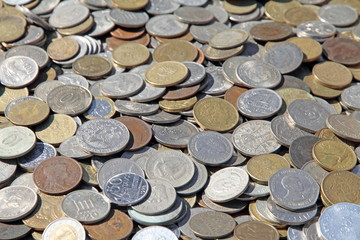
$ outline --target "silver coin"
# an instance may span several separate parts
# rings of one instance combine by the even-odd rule
[[[279,225],[281,224],[280,221],[279,221],[271,215],[267,207],[267,201],[262,199],[257,199],[255,204],[256,210],[260,216],[270,223]]]
[[[132,240],[139,240],[150,239],[148,240],[156,239],[177,240],[178,238],[172,231],[165,227],[157,226],[150,226],[152,227],[147,227],[142,229],[135,234],[132,238]]]
[[[206,72],[204,66],[198,63],[194,62],[183,62],[184,65],[188,68],[189,72],[189,73],[186,79],[181,83],[176,86],[181,87],[189,87],[195,85],[199,83],[205,78],[206,74]]]
[[[338,136],[354,142],[360,142],[360,136],[359,132],[360,126],[360,122],[352,117],[340,114],[335,114],[329,116],[326,121],[326,126]]]
[[[237,67],[243,63],[248,61],[255,60],[254,58],[243,56],[235,56],[237,57],[232,57],[227,59],[223,64],[222,67],[223,69],[223,73],[226,79],[234,84],[238,85],[242,85],[244,83],[237,77],[236,73]]]
[[[150,157],[156,153],[157,153],[157,150],[153,148],[145,146],[139,150],[135,151],[124,152],[121,156],[121,158],[124,158],[129,159],[133,161],[145,171],[146,167],[146,163]]]
[[[22,87],[28,85],[33,82],[39,73],[39,69],[37,63],[31,58],[24,56],[11,56],[13,57],[8,57],[3,61],[1,62],[0,67],[0,81],[3,85],[11,88],[15,88]]]
[[[44,68],[49,62],[49,58],[45,50],[37,46],[28,45],[24,45],[22,46],[14,47],[7,51],[6,56],[6,58],[14,57],[15,56],[19,56],[28,57],[34,60],[37,64],[40,69]],[[28,67],[26,68],[30,68],[31,67],[26,64],[24,65]],[[33,68],[32,65],[31,68]]]
[[[12,181],[10,186],[23,186],[28,187],[34,191],[34,192],[39,193],[40,193],[40,191],[35,184],[33,178],[33,173],[24,173],[19,175]]]
[[[164,180],[160,179],[149,179],[148,182],[150,185],[150,192],[148,196],[140,203],[132,206],[132,209],[139,213],[147,215],[158,215],[163,213],[172,207],[175,203],[177,195],[175,190],[173,186],[168,182]]]
[[[35,145],[34,149],[33,149],[28,153],[20,158],[15,159],[20,167],[24,169],[29,172],[33,172],[36,167],[42,162],[49,158],[55,157],[57,154],[56,148],[47,143],[39,142],[38,141]]]
[[[198,128],[193,124],[187,121],[181,120],[171,124],[163,125],[155,125],[155,124],[152,126],[153,134],[157,142],[166,146],[170,146],[174,148],[183,148],[187,146],[190,138],[195,134],[199,132]]]
[[[33,8],[30,10],[35,14],[41,15],[46,14],[52,12],[52,11],[60,2],[60,0],[44,0],[42,1],[41,1]]]
[[[271,128],[271,124],[269,121],[259,120],[254,120],[243,123],[234,130],[233,134],[232,141],[235,147],[238,151],[246,156],[254,156],[262,154],[270,153],[274,152],[282,146],[276,142],[276,140],[272,134]]]
[[[146,30],[149,34],[161,37],[174,37],[179,36],[183,34],[187,31],[188,27],[188,24],[179,22],[174,15],[160,15],[158,16],[152,17],[146,24],[145,26]]]
[[[304,165],[306,163],[312,160],[313,159],[312,155],[312,151],[313,145],[317,142],[321,140],[320,138],[314,136],[308,135],[310,136],[302,136],[294,140],[290,146],[289,151],[290,159],[293,165],[298,168],[301,169]]]
[[[338,113],[335,107],[325,100],[319,97],[314,97],[315,101],[318,103],[324,108],[331,114],[336,114]]]
[[[141,116],[145,115],[145,116],[154,114],[155,113],[159,110],[159,105],[154,103],[138,103],[130,101],[122,100],[116,100],[115,103],[115,107],[116,111],[120,112],[120,113],[128,115],[137,116],[141,115]]]
[[[179,8],[174,12],[174,14],[178,21],[185,23],[192,24],[206,24],[210,22],[214,19],[214,16],[212,12],[204,8],[189,6],[184,6]]]
[[[296,32],[298,37],[322,38],[326,38],[334,36],[336,32],[336,29],[332,24],[326,23],[319,21],[308,21],[306,22],[300,23],[296,28]]]
[[[240,95],[237,101],[237,107],[241,114],[249,118],[256,119],[262,119],[270,117],[276,114],[280,109],[283,103],[283,101],[279,94],[272,90],[263,88],[258,88],[254,89],[251,89],[245,92]]]
[[[327,1],[325,0],[296,0],[299,2],[303,4],[319,5],[320,5],[325,2]]]
[[[232,157],[233,153],[233,146],[230,140],[229,140],[221,134],[216,132],[210,131],[203,131],[193,135],[189,140],[188,145],[188,150],[194,159],[195,159],[203,164],[213,166],[219,165],[228,161]]]
[[[155,87],[145,82],[145,84],[142,89],[141,89],[135,94],[129,97],[130,100],[136,102],[149,102],[157,99],[164,95],[166,91],[166,88],[160,87]]]
[[[257,60],[252,61],[248,61],[238,66],[236,74],[239,79],[249,87],[252,88],[260,87],[265,88],[271,88],[275,87],[280,84],[281,80],[281,74],[279,70],[271,65]]]
[[[141,168],[141,167],[131,160],[122,158],[115,158],[105,162],[98,171],[97,178],[98,178],[99,186],[103,190],[106,183],[106,182],[114,176],[123,173],[133,173],[138,175],[144,178],[146,176]]]
[[[141,116],[141,119],[147,122],[155,124],[165,124],[174,123],[180,120],[181,116],[182,115],[179,115],[168,113],[164,111],[160,111],[156,113],[151,115],[145,116]]]
[[[205,193],[209,199],[215,202],[226,202],[234,199],[241,195],[246,189],[248,185],[249,180],[249,176],[246,171],[240,168],[234,167],[228,167],[220,170],[214,173],[210,178],[209,183],[205,189]]]
[[[175,1],[159,0],[150,0],[148,4],[145,9],[147,13],[154,15],[168,14],[172,13],[180,7],[180,4],[176,3]]]
[[[209,1],[207,0],[176,0],[176,2],[182,5],[189,6],[201,6],[207,3]]]
[[[240,30],[229,29],[229,30],[222,31],[218,33],[211,38],[209,42],[209,45],[214,48],[221,49],[225,49],[234,48],[244,44],[250,35],[247,32]]]
[[[76,136],[72,136],[61,143],[58,149],[59,153],[64,156],[77,159],[84,159],[92,156],[93,155],[89,152],[81,148],[79,144]]]
[[[245,209],[248,205],[248,203],[246,202],[237,200],[237,199],[229,201],[230,202],[221,203],[217,203],[210,200],[205,194],[202,195],[202,200],[207,207],[213,210],[218,212],[222,212],[230,214],[239,212]]]
[[[354,85],[343,90],[341,94],[341,102],[347,107],[353,110],[360,110],[360,103],[359,105],[360,97],[360,86],[358,85]]]
[[[272,175],[269,181],[270,193],[274,202],[278,205],[286,209],[294,211],[306,208],[313,206],[316,202],[319,195],[319,186],[309,173],[298,169],[284,168]]]
[[[136,204],[140,202],[148,195],[149,189],[149,184],[142,176],[132,173],[121,173],[110,178],[106,183],[104,187],[104,192],[107,198],[112,202],[118,205],[123,206],[130,206]]]
[[[205,8],[213,13],[214,17],[218,22],[222,23],[226,23],[228,21],[229,17],[229,16],[226,10],[220,6],[214,5],[207,5]]]
[[[45,37],[45,33],[43,29],[43,28],[35,26],[36,25],[30,25],[25,34],[23,37],[16,41],[15,42],[7,43],[6,44],[7,47],[16,47],[22,45],[30,44],[34,44],[41,41]]]
[[[311,224],[308,228],[306,232],[306,239],[317,240],[324,240],[324,239],[321,235],[320,231],[319,230],[319,223],[317,222],[315,222]]]
[[[224,94],[228,89],[232,87],[232,84],[226,80],[223,74],[223,70],[222,67],[212,66],[205,68],[206,72],[206,76],[205,78],[208,83],[206,87],[201,91],[206,94],[215,95]]]
[[[264,15],[265,9],[262,4],[258,3],[256,9],[253,11],[249,13],[243,14],[229,14],[229,19],[237,23],[242,23],[250,21],[258,20],[259,19]]]
[[[17,158],[23,156],[31,151],[35,146],[36,137],[33,131],[26,127],[18,126],[5,127],[7,128],[0,129],[0,159],[12,159]]]
[[[86,233],[84,228],[82,224],[76,220],[75,219],[66,217],[67,218],[60,218],[50,223],[45,229],[42,235],[42,239],[45,240],[53,240],[55,235],[55,237],[59,236],[60,239],[63,235],[64,234],[66,238],[67,237],[71,238],[71,236],[75,236],[74,239],[81,240],[85,240],[86,238]]]
[[[102,96],[101,91],[101,85],[104,80],[98,80],[90,86],[89,89],[91,93],[94,97],[98,97]]]
[[[110,212],[111,205],[104,197],[103,195],[94,191],[90,190],[77,190],[67,194],[61,203],[61,208],[64,213],[68,216],[77,220],[81,222],[89,224],[90,223],[94,223],[98,222],[107,217]]]
[[[110,15],[110,11],[111,10],[108,9],[104,10],[96,11],[92,12],[92,16],[94,17],[94,25],[92,29],[88,32],[88,35],[91,37],[96,37],[101,36],[107,33],[113,29],[115,25],[113,21],[111,20]]]
[[[277,89],[288,88],[295,88],[303,90],[310,93],[310,89],[302,79],[289,75],[283,75],[283,81],[278,85]]]
[[[15,6],[16,5],[23,5],[27,4],[31,2],[31,0],[4,0],[3,2],[9,5]]]
[[[110,155],[119,152],[125,148],[128,143],[130,138],[130,134],[128,130],[125,125],[116,120],[112,119],[104,119],[100,118],[87,121],[81,126],[79,128],[76,135],[80,146],[84,149],[96,155]]]
[[[201,43],[208,43],[212,37],[218,33],[228,29],[230,28],[226,25],[225,24],[214,21],[215,22],[209,24],[203,25],[192,25],[190,28],[190,33],[192,34],[195,39]]]
[[[177,193],[181,195],[189,195],[194,194],[200,191],[206,184],[208,180],[208,173],[206,167],[203,165],[194,161],[195,169],[193,177],[190,182],[181,187],[176,189]]]
[[[101,93],[105,96],[107,96],[113,98],[123,98],[131,96],[137,93],[141,90],[144,85],[144,81],[143,80],[139,75],[131,73],[119,73],[109,77],[102,82],[101,87]]]
[[[2,206],[0,210],[0,221],[5,222],[9,222],[18,220],[28,215],[33,211],[36,206],[38,201],[38,197],[36,193],[31,189],[27,187],[23,186],[11,186],[0,189],[0,205]]]
[[[317,213],[317,205],[312,206],[312,207],[299,210],[295,211],[290,211],[279,206],[269,197],[267,201],[267,208],[269,212],[272,216],[283,224],[294,225],[302,225],[309,221],[315,217]]]
[[[309,161],[302,166],[301,170],[303,170],[309,173],[317,182],[320,185],[323,180],[329,173],[329,172],[320,167],[315,161]],[[354,170],[353,171],[354,173]]]
[[[110,17],[113,22],[117,25],[124,27],[131,28],[138,28],[143,26],[148,22],[149,18],[148,14],[146,12],[142,11],[137,11],[131,12],[133,11],[128,11],[117,8],[112,8],[110,12]]]
[[[246,31],[246,32],[250,32],[251,28],[252,28],[257,25],[263,22],[269,22],[269,20],[262,20],[260,21],[250,21],[236,24],[232,26],[232,29],[238,29]]]
[[[287,236],[288,240],[306,240],[306,237],[302,230],[302,226],[290,226],[288,227]]]
[[[67,114],[72,116],[80,114],[86,111],[91,105],[92,100],[92,96],[89,90],[81,86],[77,85],[72,85],[68,84],[54,88],[48,95],[47,102],[52,111],[63,114]]]
[[[194,174],[195,169],[194,164],[190,158],[184,153],[173,150],[164,150],[156,153],[149,158],[146,164],[146,174],[149,179],[156,179],[154,178],[164,179],[168,181],[176,188],[181,187],[190,182]]]
[[[89,88],[89,83],[86,78],[80,75],[71,73],[66,73],[68,74],[63,74],[58,76],[58,81],[65,83],[63,84],[68,84],[77,85],[81,86],[85,88]]]
[[[253,218],[249,215],[240,215],[242,216],[238,216],[233,219],[236,221],[237,225],[238,224],[249,221],[253,221]]]
[[[246,189],[244,193],[245,194],[249,196],[256,197],[261,197],[268,196],[270,193],[269,187],[266,185],[259,184],[255,182],[251,181],[250,181],[247,188]]]
[[[12,161],[14,160],[9,160],[1,159],[0,162],[0,185],[4,183],[6,183],[14,176],[17,166],[16,162]]]
[[[200,213],[204,212],[213,211],[212,209],[206,208],[195,207],[190,209],[189,210],[184,218],[178,224],[181,232],[186,236],[192,239],[197,239],[193,232],[190,228],[189,224],[189,220],[194,216]]]
[[[295,70],[300,66],[304,58],[303,53],[299,47],[294,44],[290,43],[279,43],[268,48],[264,55],[264,59],[263,57],[264,62],[269,64],[275,67],[283,74],[289,73],[294,71]]]
[[[34,91],[34,96],[37,97],[46,102],[47,100],[47,98],[48,94],[55,88],[64,85],[64,83],[59,81],[53,80],[55,81],[45,81],[41,83],[38,85],[37,86]]]
[[[56,28],[67,28],[75,26],[81,23],[87,19],[90,13],[89,9],[83,5],[77,4],[71,4],[73,5],[64,6],[59,8],[59,5],[50,17],[49,20],[50,25]]]
[[[118,156],[118,154],[114,154],[116,155],[104,156],[96,156],[96,155],[91,157],[91,164],[93,168],[94,168],[96,172],[98,172],[100,168],[104,165],[105,162]]]
[[[16,5],[15,8],[21,12],[26,16],[28,21],[31,23],[33,23],[40,26],[46,30],[53,31],[54,29],[49,23],[42,18],[35,14],[27,8],[23,6],[19,5]],[[42,41],[35,45],[41,46],[44,46],[46,41],[46,39],[45,37]]]
[[[335,26],[348,26],[354,23],[358,20],[358,15],[357,11],[353,8],[347,5],[343,4],[329,4],[321,7],[320,8],[317,13],[318,16],[321,21],[329,23]]]
[[[276,117],[271,120],[271,129],[272,133],[276,139],[280,144],[285,146],[288,147],[293,143],[293,141],[300,137],[308,135],[312,135],[311,134],[307,132],[300,129],[300,128],[296,127],[289,123],[289,121],[287,115],[281,115]]]
[[[320,104],[316,101],[304,99],[297,99],[290,103],[287,110],[290,122],[294,124],[297,127],[303,130],[313,133],[320,130],[326,126],[326,119],[331,113]]]

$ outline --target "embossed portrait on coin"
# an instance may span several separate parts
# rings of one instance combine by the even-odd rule
[[[43,173],[45,177],[45,183],[46,187],[52,189],[57,188],[61,188],[61,189],[65,186],[67,182],[66,179],[71,175],[68,170],[68,166],[64,163],[60,161],[58,162],[57,162],[55,166],[51,166],[43,168]]]
[[[292,176],[286,176],[281,180],[281,184],[284,189],[287,190],[287,191],[284,197],[286,198],[287,197],[292,193],[297,192],[301,193],[301,199],[292,199],[293,201],[300,200],[300,201],[305,199],[306,198],[305,193],[305,188],[300,179],[296,177]],[[296,194],[297,197],[300,195]]]

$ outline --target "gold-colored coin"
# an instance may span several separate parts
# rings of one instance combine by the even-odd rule
[[[248,161],[247,166],[247,170],[251,178],[255,181],[261,184],[267,184],[271,176],[278,171],[283,168],[290,168],[290,165],[288,161],[283,157],[277,154],[262,154],[264,155],[260,155],[253,157]]]
[[[337,33],[337,37],[342,38],[351,39],[349,40],[359,41],[354,35],[352,31],[343,31],[345,32],[341,32]]]
[[[183,40],[189,42],[190,42],[194,39],[193,36],[189,30],[186,34],[176,37],[172,38],[167,38],[156,36],[155,35],[155,39],[159,41],[161,43],[165,43],[175,40]]]
[[[185,80],[189,73],[188,69],[183,63],[172,61],[165,61],[167,62],[162,62],[156,63],[148,68],[148,69],[145,74],[145,81],[151,85],[157,87],[164,87],[173,86],[178,84]]]
[[[95,186],[99,184],[97,178],[97,172],[93,166],[89,163],[84,162],[80,162],[81,167],[82,165],[83,171],[83,175],[82,180],[86,183]]]
[[[301,7],[296,7],[288,9],[284,14],[284,19],[286,23],[290,25],[295,27],[301,23],[308,21],[318,20],[318,18],[316,12],[312,10],[312,9],[305,6],[299,6]]]
[[[261,216],[256,207],[256,203],[255,201],[251,201],[249,205],[249,213],[251,217],[255,220],[255,222],[259,221],[259,222],[279,228],[287,227],[285,226],[287,225],[279,225],[279,224],[275,222],[271,222],[267,219],[266,219],[262,216]],[[251,239],[251,237],[247,238],[245,239]],[[236,232],[235,233],[236,235]]]
[[[333,100],[328,100],[328,103],[333,106],[338,114],[340,114],[342,111],[342,107],[340,103],[337,99],[331,99]]]
[[[3,2],[4,1],[0,0],[0,8],[4,7],[3,6]]]
[[[12,101],[19,98],[28,96],[29,94],[29,92],[27,88],[26,87],[22,88],[14,89],[8,88],[1,85],[0,86],[0,113],[4,113],[6,106]]]
[[[330,204],[334,204],[342,202],[347,202],[351,203],[360,204],[360,177],[357,175],[348,171],[333,171],[326,176],[323,180],[321,187],[322,192],[325,198]]]
[[[35,133],[38,139],[42,141],[56,146],[75,134],[77,129],[77,125],[74,119],[67,115],[63,114],[51,114],[46,121],[36,126]]]
[[[118,8],[125,10],[133,11],[143,9],[148,4],[149,0],[111,0],[112,4]]]
[[[342,90],[335,89],[326,87],[318,82],[313,75],[309,75],[304,78],[304,82],[308,85],[312,93],[316,96],[318,96],[327,99],[331,99],[340,96],[342,92]]]
[[[68,38],[59,38],[61,39],[57,39],[50,43],[47,49],[48,56],[53,59],[56,60],[61,61],[69,59],[75,56],[78,52],[80,48],[79,44],[76,40]]]
[[[360,81],[360,64],[359,64],[352,66],[348,66],[348,68],[352,73],[355,80]]]
[[[234,128],[238,124],[239,120],[239,116],[238,111],[233,105],[225,100],[218,98],[212,97],[208,97],[210,98],[205,98],[197,102],[193,108],[193,112],[196,123],[202,128],[206,130],[212,130],[221,132],[225,132],[230,130]]]
[[[315,77],[316,80],[321,84],[327,87],[332,88],[339,89],[347,87],[351,82],[353,77],[351,71],[343,65],[338,63],[327,61],[322,63],[316,64],[313,68],[312,72]]]
[[[154,52],[153,57],[156,62],[171,61],[183,62],[186,61],[193,61],[197,58],[198,54],[198,50],[197,49],[194,45],[187,41],[181,40],[172,40],[165,43],[161,44],[156,48]]]
[[[244,0],[240,1],[236,0],[226,0],[223,2],[223,6],[226,11],[233,14],[244,14],[249,13],[255,10],[257,6],[257,1],[253,0]]]
[[[314,144],[312,151],[312,155],[315,161],[323,168],[329,171],[342,170],[350,170],[354,168],[357,162],[357,158],[355,152],[346,144],[339,141],[325,139],[327,140],[322,140]]]
[[[284,89],[279,89],[275,91],[281,96],[285,103],[284,105],[283,103],[283,110],[286,110],[289,105],[295,100],[298,99],[302,99],[315,100],[313,96],[309,93],[301,89],[293,88],[282,88]]]
[[[4,16],[0,16],[0,42],[12,42],[19,39],[20,38],[25,34],[26,28],[26,20],[23,18],[16,15],[6,15]]]
[[[92,16],[89,16],[86,20],[78,25],[74,26],[75,27],[57,29],[58,32],[62,35],[68,36],[71,35],[81,35],[89,31],[94,25],[94,20]]]
[[[64,198],[64,196],[57,196],[49,195],[42,193],[39,194],[40,199],[38,200],[40,200],[36,208],[31,214],[31,215],[22,220],[25,225],[36,230],[43,230],[53,221],[57,219],[65,216],[61,208],[61,203]]]
[[[334,132],[327,128],[323,128],[315,133],[315,136],[320,137],[318,138],[333,140],[338,141],[345,144],[351,148],[353,151],[357,145],[356,144],[356,143],[343,139],[340,138],[334,134]]]
[[[147,47],[144,46],[138,43],[127,43],[119,46],[112,52],[112,57],[114,62],[120,66],[126,68],[132,68],[136,66],[140,65],[146,62],[150,57],[150,53]]]
[[[110,118],[114,115],[116,111],[115,109],[115,105],[113,100],[107,97],[100,96],[96,96],[92,102],[92,107],[91,105],[88,111],[84,113],[84,117],[89,120],[91,119],[102,118]],[[100,114],[96,111],[97,105],[100,106],[106,106],[108,113],[108,114],[104,116],[105,115]],[[107,107],[110,106],[110,109]]]
[[[348,5],[353,8],[356,9],[356,10],[360,16],[360,1],[356,0],[332,0],[328,3],[331,4],[343,4]]]
[[[180,100],[173,100],[175,101],[165,100],[159,101],[159,104],[160,108],[167,112],[182,112],[184,111],[191,110],[197,101],[197,97],[195,96],[193,97],[188,99]]]
[[[110,73],[113,67],[111,62],[107,59],[103,57],[96,55],[87,55],[78,59],[72,64],[72,68],[74,72],[87,78],[94,79],[98,79]]]
[[[283,153],[282,157],[285,158],[290,165],[291,167],[296,168],[296,167],[292,162],[290,156],[290,154],[288,152],[284,154]]]
[[[326,198],[321,191],[320,197],[322,202],[325,207],[328,207],[332,205],[329,201],[327,198],[326,200]]]
[[[204,53],[206,58],[210,60],[217,61],[222,61],[227,59],[233,56],[238,55],[243,52],[244,48],[244,44],[240,46],[235,48],[227,49],[217,49],[209,46],[206,48]]]
[[[42,234],[43,233],[34,231],[31,235],[34,239],[35,240],[42,240]]]
[[[4,16],[13,15],[18,16],[24,19],[25,20],[26,20],[26,16],[20,11],[15,8],[16,7],[7,6],[6,7],[0,8],[0,16]]]
[[[0,129],[12,126],[14,126],[14,124],[13,124],[5,117],[0,116]]]
[[[191,208],[195,206],[197,198],[197,195],[195,194],[191,195],[185,197],[181,197],[190,205]]]
[[[295,0],[272,0],[270,1],[269,1],[264,5],[265,9],[265,13],[267,17],[268,17],[274,21],[279,22],[285,22],[285,15],[286,11],[292,8],[299,7],[301,6],[301,4]]]
[[[316,41],[310,38],[303,38],[296,37],[286,40],[286,42],[292,43],[296,45],[300,48],[304,55],[303,63],[304,62],[312,62],[318,59],[322,54],[322,46]]]
[[[8,105],[5,111],[5,115],[10,121],[16,125],[29,126],[37,124],[45,120],[48,116],[50,112],[50,108],[46,103],[39,99],[32,97],[25,97],[16,100]]]

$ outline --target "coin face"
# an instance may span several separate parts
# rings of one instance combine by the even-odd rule
[[[94,55],[87,55],[76,60],[72,65],[74,72],[85,77],[92,79],[97,79],[103,77],[103,76],[108,74],[112,69],[112,65],[109,60],[103,57]]]
[[[65,218],[60,218],[50,223],[46,228],[43,233],[42,237],[44,240],[46,239],[50,240],[51,239],[63,237],[71,239],[76,238],[80,240],[85,240],[86,236],[85,230],[81,223],[76,220],[72,218],[64,217]]]
[[[23,36],[25,32],[26,22],[24,18],[14,15],[7,15],[0,17],[0,24],[1,28],[0,35],[2,36],[0,39],[1,42],[12,42],[16,40],[17,40]]]
[[[146,71],[145,76],[145,80],[151,85],[157,87],[166,87],[175,85],[183,81],[184,81],[188,74],[188,70],[186,66],[183,64],[178,62],[172,61],[167,61],[165,62],[157,63],[152,66]]]
[[[47,52],[50,58],[57,60],[66,60],[71,58],[75,56],[78,52],[80,47],[79,43],[75,40],[70,38],[61,38],[63,39],[58,39],[48,45]],[[65,52],[63,51],[66,50]]]
[[[272,240],[279,239],[279,234],[276,229],[272,226],[268,224],[264,223],[260,221],[247,221],[237,225],[234,231],[234,235],[238,238],[237,239],[243,240],[251,238],[256,239],[267,239]]]
[[[24,155],[31,151],[35,146],[35,135],[33,131],[28,128],[19,126],[14,126],[10,127],[0,129],[0,157],[3,159],[11,159],[19,157]]]
[[[329,59],[337,63],[343,64],[354,65],[359,63],[360,61],[357,54],[359,50],[359,43],[349,39],[341,38],[334,38],[336,39],[331,39],[326,41],[323,45],[323,48],[325,53],[328,58]]]

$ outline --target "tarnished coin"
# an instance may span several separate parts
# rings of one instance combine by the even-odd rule
[[[87,121],[78,130],[76,135],[78,139],[79,145],[86,150],[96,155],[110,155],[119,152],[125,148],[129,141],[130,137],[129,131],[125,125],[113,119],[104,119],[100,118]]]
[[[92,37],[98,37],[103,35],[107,33],[113,29],[115,25],[115,24],[112,20],[111,22],[110,13],[111,9],[108,9],[104,10],[94,11],[93,10],[92,15],[94,19],[94,25],[90,31],[88,33],[89,36]]]
[[[205,193],[209,199],[215,202],[226,202],[234,199],[241,195],[244,192],[248,185],[249,179],[248,175],[243,169],[234,167],[228,167],[222,169],[218,171],[210,177],[209,183],[205,190]]]
[[[143,86],[144,86],[144,82],[143,80],[139,75],[131,73],[118,73],[107,78],[103,81],[100,88],[101,90],[101,94],[111,98],[123,98],[128,97],[135,94],[140,91]]]
[[[36,140],[34,132],[28,128],[19,126],[13,126],[0,129],[0,159],[11,159],[19,157],[24,155],[31,151],[35,146],[35,142]]]
[[[0,220],[3,222],[10,222],[18,220],[26,216],[32,212],[36,206],[38,201],[38,197],[36,193],[31,189],[27,187],[23,186],[10,186],[4,188],[0,190],[0,203],[2,207],[0,211]]]
[[[122,173],[117,175],[116,175],[109,179],[106,183],[104,187],[104,192],[111,202],[121,206],[127,206],[136,204],[143,200],[148,194],[149,190],[149,183],[142,177],[136,174],[132,173]]]
[[[360,142],[360,136],[359,132],[360,128],[360,122],[355,119],[345,115],[339,114],[335,114],[329,116],[326,121],[326,126],[338,136],[354,142]]]
[[[309,134],[310,135],[304,136],[300,136],[291,143],[289,150],[290,159],[292,164],[293,165],[297,168],[301,169],[304,165],[305,164],[310,161],[313,160],[312,153],[312,149],[315,143],[321,140],[320,138],[313,136]]]
[[[0,18],[0,41],[3,42],[13,42],[19,39],[25,34],[26,20],[23,18],[19,16],[13,15],[2,15]]]
[[[117,47],[112,53],[112,57],[114,62],[120,66],[126,68],[131,68],[140,65],[144,63],[148,60],[150,56],[150,52],[149,51],[146,47],[141,44],[137,43],[127,43]]]
[[[175,85],[185,80],[185,79],[188,75],[188,70],[186,66],[182,63],[177,62],[173,61],[167,61],[163,62],[157,63],[149,67],[145,74],[145,80],[151,85],[157,87],[166,87]]]
[[[148,4],[149,0],[137,0],[133,1],[119,0],[113,0],[110,2],[118,8],[126,10],[133,11],[142,9]]]
[[[186,32],[188,28],[188,24],[179,22],[174,15],[165,15],[167,14],[153,17],[148,21],[147,22],[145,26],[146,30],[149,34],[161,37],[176,37],[181,35]]]
[[[17,89],[8,88],[3,86],[0,86],[0,112],[3,113],[4,113],[6,106],[12,101],[19,98],[28,96],[29,95],[29,91],[26,87]]]
[[[360,43],[352,40],[351,39],[341,38],[335,38],[333,39],[327,40],[323,45],[324,54],[326,55],[329,60],[342,64],[350,65],[354,65],[360,63],[360,58],[358,54],[360,53]]]
[[[304,78],[304,81],[309,87],[310,88],[313,95],[321,97],[325,99],[329,99],[337,97],[341,95],[342,91],[341,89],[335,89],[327,87],[323,85],[312,75],[309,75]]]
[[[292,34],[292,30],[291,27],[284,23],[272,22],[266,22],[264,23],[260,23],[251,28],[250,33],[251,36],[255,39],[261,41],[275,41],[284,39],[288,37]]]
[[[257,3],[257,2],[253,0],[246,0],[242,2],[239,2],[235,0],[227,0],[225,1],[223,6],[226,11],[233,14],[245,14],[251,12],[256,9]]]
[[[32,230],[31,228],[21,223],[9,223],[11,224],[0,223],[0,239],[6,239],[4,240],[11,239],[24,239]]]
[[[92,156],[93,155],[89,152],[81,148],[79,144],[76,136],[72,136],[62,142],[59,146],[58,151],[61,155],[72,158],[77,159],[82,159],[87,158]]]
[[[240,30],[227,30],[220,32],[215,35],[210,39],[209,44],[212,47],[220,49],[224,49],[236,47],[242,45],[248,38],[248,33],[244,31]]]
[[[81,240],[85,240],[86,238],[86,233],[84,228],[81,223],[76,220],[72,218],[64,217],[65,218],[60,218],[52,222],[47,226],[42,235],[42,239],[45,240],[50,240],[58,238],[64,238]]]
[[[86,55],[86,56],[79,58],[72,64],[72,68],[74,72],[87,78],[92,79],[97,79],[102,77],[105,75],[109,74],[112,69],[112,65],[110,61],[107,58],[96,55]]]
[[[165,227],[159,226],[150,226],[152,227],[147,227],[142,229],[135,234],[132,239],[133,240],[152,239],[160,239],[162,238],[168,240],[177,240],[178,238],[172,231]]]
[[[273,175],[272,176],[269,181],[270,192],[273,200],[276,204],[286,209],[291,210],[298,210],[306,208],[313,206],[316,202],[319,194],[319,186],[312,176],[306,172],[298,169],[285,168],[280,170]]]
[[[320,20],[334,25],[335,26],[347,26],[351,25],[356,22],[358,18],[358,14],[356,10],[350,6],[343,4],[327,4],[329,5],[322,6],[317,13]]]
[[[313,39],[304,37],[292,37],[294,38],[287,39],[286,42],[294,44],[300,48],[303,53],[304,59],[303,57],[303,62],[312,62],[319,58],[322,54],[322,47],[319,42]]]
[[[198,7],[188,6],[185,6],[178,8],[174,13],[178,21],[185,23],[194,24],[206,24],[210,22],[214,19],[214,14],[210,11],[204,8]]]
[[[205,205],[206,206],[211,209],[216,211],[230,214],[239,212],[247,207],[248,203],[244,201],[237,200],[237,199],[222,203],[217,203],[210,200],[206,195],[207,194],[203,194],[201,197],[201,199]]]
[[[155,114],[159,109],[159,105],[154,103],[139,103],[130,101],[122,100],[116,100],[115,103],[115,109],[119,112],[123,114],[134,116],[140,116],[138,115],[145,116]]]
[[[224,61],[229,58],[240,54],[244,51],[244,45],[239,46],[239,47],[227,49],[219,49],[211,47],[206,45],[204,48],[203,52],[206,58],[213,61]]]

